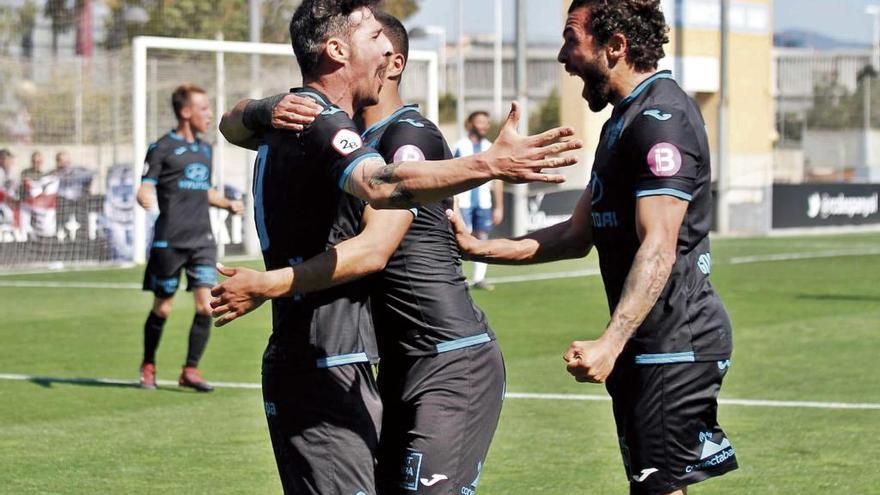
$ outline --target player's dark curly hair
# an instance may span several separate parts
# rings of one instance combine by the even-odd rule
[[[338,36],[347,38],[351,31],[352,26],[349,21],[350,14],[358,9],[366,7],[372,10],[376,9],[381,0],[303,0],[293,15],[289,27],[291,41],[300,69],[304,76],[312,76],[319,64],[324,42],[334,36]]]
[[[620,33],[628,40],[628,50],[626,60],[638,70],[644,72],[657,69],[657,62],[665,56],[663,45],[669,42],[668,33],[669,29],[662,11],[660,0],[574,0],[568,12],[570,13],[581,8],[589,8],[588,32],[594,36],[598,44],[603,45],[607,44],[615,33]]]

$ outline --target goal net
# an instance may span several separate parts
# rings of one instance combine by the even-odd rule
[[[146,212],[134,202],[147,147],[176,125],[170,95],[179,84],[190,83],[203,87],[211,98],[215,115],[214,127],[202,138],[213,145],[213,184],[227,196],[246,200],[245,215],[232,216],[223,211],[212,209],[212,224],[220,255],[257,254],[259,249],[252,217],[250,195],[253,154],[227,143],[216,129],[221,114],[241,99],[279,93],[301,84],[301,77],[290,45],[156,37],[137,37],[130,50],[85,63],[80,59],[71,63],[65,79],[77,82],[70,98],[55,98],[58,111],[74,115],[75,124],[46,134],[48,143],[45,169],[54,170],[54,152],[64,150],[73,158],[73,170],[62,178],[51,174],[14,185],[14,191],[0,188],[0,269],[30,265],[72,265],[114,262],[145,262],[156,211]],[[438,117],[438,71],[436,53],[413,51],[401,87],[405,102],[420,104],[425,115],[435,121]],[[36,146],[14,148],[19,169],[23,170]],[[34,89],[36,99],[49,101],[54,96],[52,84]]]

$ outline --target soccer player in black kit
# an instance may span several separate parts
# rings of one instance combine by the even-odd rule
[[[598,250],[601,271],[612,316],[604,333],[595,341],[574,341],[564,355],[568,370],[579,382],[605,382],[612,399],[617,431],[631,494],[684,494],[688,485],[737,469],[735,450],[717,422],[717,395],[731,362],[732,332],[727,311],[709,281],[711,260],[708,234],[711,222],[710,153],[704,122],[696,103],[678,86],[668,71],[656,72],[668,31],[658,0],[575,0],[570,8],[558,59],[570,74],[584,80],[583,96],[596,113],[610,103],[615,109],[603,129],[589,185],[569,220],[517,239],[481,241],[470,236],[459,218],[450,213],[462,248],[472,259],[503,263],[531,263],[585,256],[594,244]]]
[[[267,268],[294,267],[326,250],[334,263],[345,265],[337,246],[359,233],[366,200],[374,207],[409,208],[437,201],[488,180],[560,182],[562,177],[540,173],[540,169],[571,165],[575,159],[545,157],[581,147],[580,141],[557,142],[573,132],[561,127],[538,136],[520,137],[514,132],[519,109],[515,106],[494,147],[485,153],[457,160],[386,163],[381,154],[364,145],[351,116],[355,110],[376,103],[392,48],[373,12],[376,0],[304,0],[291,19],[291,38],[305,86],[284,95],[239,102],[221,121],[220,130],[230,142],[259,150],[255,172],[254,191],[257,226]],[[263,389],[270,434],[285,493],[376,493],[373,472],[381,406],[370,367],[377,355],[364,282],[354,282],[307,294],[296,294],[273,300],[273,332],[264,355]],[[306,130],[284,115],[287,108],[305,108],[307,99],[315,100],[317,117]],[[413,215],[404,210],[389,212],[395,215]]]
[[[160,213],[155,223],[152,243],[143,283],[143,290],[153,292],[155,297],[153,306],[144,326],[144,349],[140,381],[142,388],[152,389],[156,387],[155,356],[166,320],[171,312],[174,295],[178,288],[181,270],[186,269],[187,290],[193,292],[197,310],[190,329],[188,351],[178,384],[203,392],[211,391],[212,387],[202,378],[197,367],[207,344],[211,325],[210,287],[216,283],[216,247],[209,216],[209,206],[224,208],[236,214],[243,210],[243,202],[229,200],[211,186],[212,168],[212,147],[197,136],[207,131],[213,117],[208,97],[202,88],[188,84],[177,87],[172,96],[172,104],[178,123],[177,127],[149,146],[141,185],[137,195],[138,204],[150,210],[157,200]]]
[[[219,325],[236,319],[235,310],[246,304],[250,310],[264,298],[309,293],[335,283],[381,271],[377,277],[364,281],[370,285],[371,303],[381,357],[378,385],[383,406],[382,433],[380,437],[377,484],[379,493],[459,494],[464,490],[475,490],[499,418],[504,386],[504,368],[499,348],[481,310],[474,305],[461,270],[458,250],[444,211],[452,206],[451,198],[409,211],[376,211],[367,206],[361,233],[335,246],[334,254],[328,251],[293,268],[264,273],[238,268],[223,268],[220,273],[232,277],[213,290]],[[361,135],[365,144],[381,153],[387,162],[448,159],[452,155],[438,128],[419,113],[417,106],[403,105],[398,88],[408,55],[408,38],[404,26],[394,17],[380,11],[375,14],[394,48],[378,103],[361,111],[366,129]]]

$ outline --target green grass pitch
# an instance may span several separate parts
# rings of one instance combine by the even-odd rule
[[[258,390],[222,389],[204,396],[168,386],[153,392],[122,386],[41,381],[0,380],[0,494],[280,494]],[[712,278],[733,317],[735,349],[733,364],[722,391],[723,398],[880,404],[880,234],[838,236],[717,240],[714,249]],[[152,296],[134,289],[9,288],[10,281],[139,283],[142,271],[131,269],[0,276],[0,373],[63,377],[136,379],[141,349],[141,330]],[[722,405],[719,416],[737,451],[741,470],[693,487],[691,494],[880,494],[880,411]],[[508,399],[479,487],[480,495],[534,494],[627,494],[608,401]],[[500,284],[492,293],[478,292],[474,297],[487,312],[506,358],[509,392],[604,395],[602,386],[575,383],[566,373],[561,356],[571,340],[593,338],[601,332],[609,316],[600,278],[594,276]],[[270,326],[267,307],[229,326],[214,331],[201,368],[210,381],[258,383],[261,355]],[[180,293],[158,354],[158,378],[175,381],[183,359],[193,304],[188,294]],[[490,267],[490,277],[576,270],[596,267],[595,254],[584,260],[532,267]],[[808,253],[804,259],[761,261],[756,257]]]

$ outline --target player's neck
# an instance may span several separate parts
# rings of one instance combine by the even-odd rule
[[[332,104],[336,105],[352,117],[355,112],[353,96],[349,85],[335,73],[331,73],[311,80],[304,80],[304,86],[318,90],[326,96]]]
[[[471,142],[475,144],[482,142],[483,138],[483,137],[473,133],[468,133],[468,137]]]
[[[403,106],[403,102],[400,96],[397,84],[387,80],[380,94],[379,102],[375,105],[366,107],[362,110],[363,122],[367,128],[386,118]]]
[[[657,71],[653,70],[646,72],[637,71],[628,67],[618,72],[612,74],[611,81],[613,97],[612,104],[616,105],[626,98],[643,82],[653,75]]]
[[[192,143],[196,141],[196,136],[191,127],[188,121],[181,121],[175,129],[175,133],[181,138],[187,142]]]

